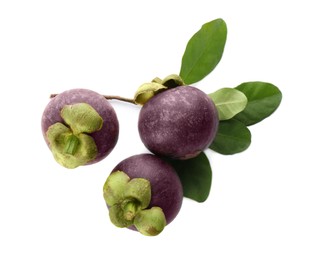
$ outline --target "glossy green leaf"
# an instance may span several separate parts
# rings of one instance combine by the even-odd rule
[[[186,47],[182,60],[180,75],[186,84],[191,84],[199,81],[209,74],[217,65],[221,59],[226,41],[227,34],[227,30],[226,23],[221,19],[217,19],[203,25],[199,31],[195,33],[189,41]]]
[[[241,122],[234,119],[232,119],[225,121],[220,121],[217,134],[213,142],[210,146],[211,149],[217,152],[225,155],[229,155],[241,152],[247,149],[251,142],[251,134],[248,128]]]
[[[245,95],[241,91],[231,88],[222,88],[211,94],[209,94],[210,97],[213,101],[218,111],[219,119],[220,120],[226,120],[230,119],[240,112],[243,111],[247,104],[247,99]]]
[[[270,83],[262,82],[245,82],[235,88],[242,92],[247,96],[248,102],[246,108],[234,118],[242,122],[247,126],[255,124],[261,121],[271,115],[279,106],[282,98],[282,94],[280,90],[274,85]]]
[[[171,165],[175,168],[180,178],[182,183],[184,196],[198,202],[204,202],[208,197],[210,191],[212,179],[212,172],[209,160],[203,152],[196,157],[191,159],[185,160],[176,160],[170,161]]]

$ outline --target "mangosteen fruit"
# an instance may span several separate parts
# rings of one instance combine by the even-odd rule
[[[195,157],[202,151],[206,149],[212,142],[217,132],[219,122],[217,110],[213,102],[207,94],[197,88],[189,86],[180,86],[178,87],[166,90],[156,95],[144,104],[140,112],[138,122],[138,128],[140,137],[145,146],[153,153],[162,156],[169,157],[175,159],[187,159]]]
[[[113,149],[117,143],[119,132],[119,123],[115,112],[109,101],[99,94],[93,91],[86,89],[72,89],[63,92],[52,98],[44,110],[42,117],[42,130],[43,136],[55,159],[58,163],[67,168],[75,168],[82,165],[92,164],[100,161],[106,157]]]
[[[119,227],[126,227],[130,229],[137,230],[143,234],[151,236],[158,235],[164,228],[168,224],[176,217],[181,208],[183,197],[183,192],[181,183],[179,178],[173,167],[165,161],[154,155],[150,154],[138,154],[130,157],[122,161],[114,168],[104,184],[103,193],[109,212],[110,219],[113,224]]]

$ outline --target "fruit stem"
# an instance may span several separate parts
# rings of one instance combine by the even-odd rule
[[[102,95],[107,99],[112,100],[112,99],[119,100],[125,102],[131,103],[135,105],[137,105],[134,100],[134,99],[127,98],[119,96],[106,95]]]
[[[130,221],[133,220],[136,214],[139,210],[139,206],[134,201],[130,201],[126,203],[125,202],[124,211],[124,217],[125,219]]]
[[[119,96],[107,95],[103,95],[103,97],[109,100],[117,100],[125,102],[131,103],[135,105],[137,105],[134,100],[134,99],[127,98]],[[53,98],[57,96],[59,94],[52,94],[51,93],[50,98]]]
[[[64,152],[67,154],[74,155],[76,153],[78,146],[80,142],[78,138],[74,135],[72,135],[74,134],[70,135],[67,139],[65,146]]]

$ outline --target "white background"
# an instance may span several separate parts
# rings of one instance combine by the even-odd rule
[[[2,0],[0,4],[0,105],[1,112],[0,143],[0,259],[235,259],[319,259],[319,178],[318,155],[318,62],[319,58],[318,9],[315,1],[271,1],[199,1],[110,1],[32,0],[28,1]],[[234,87],[243,82],[259,80],[273,83],[281,89],[283,98],[280,108],[268,119],[250,128],[253,142],[247,151],[233,156],[223,156],[207,150],[214,174],[211,193],[207,201],[201,204],[185,199],[180,214],[158,237],[145,237],[136,232],[117,228],[110,223],[102,194],[102,187],[106,178],[115,165],[128,156],[146,151],[139,138],[137,130],[138,107],[116,101],[111,102],[116,110],[120,124],[120,136],[116,147],[106,160],[92,166],[68,170],[58,165],[54,160],[42,137],[40,125],[42,112],[49,100],[49,94],[77,87],[88,88],[101,93],[132,97],[138,86],[153,79],[179,72],[181,58],[188,40],[203,24],[217,18],[224,18],[228,27],[228,37],[223,58],[215,70],[196,86],[208,93],[223,87]]]

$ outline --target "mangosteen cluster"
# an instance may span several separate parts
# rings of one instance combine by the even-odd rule
[[[103,193],[111,221],[115,226],[128,228],[150,236],[158,235],[177,215],[182,205],[183,196],[202,202],[207,199],[210,189],[212,173],[209,161],[203,152],[207,147],[222,154],[233,154],[244,151],[250,145],[251,135],[248,126],[258,123],[272,114],[280,105],[282,94],[275,85],[265,82],[245,82],[235,88],[223,88],[208,95],[193,85],[211,73],[219,62],[223,54],[227,36],[227,25],[221,18],[205,23],[189,40],[182,58],[181,68],[179,74],[172,74],[163,79],[157,78],[140,86],[132,99],[115,96],[104,96],[89,89],[72,89],[53,96],[43,113],[42,120],[43,136],[55,159],[61,165],[70,169],[99,162],[111,152],[117,143],[119,134],[119,123],[115,111],[108,100],[116,99],[142,106],[138,120],[138,129],[141,140],[150,153],[134,155],[121,161],[111,172],[103,187]]]
[[[134,155],[121,161],[111,172],[103,187],[103,194],[108,208],[111,222],[118,227],[126,227],[133,230],[138,230],[141,234],[153,236],[159,234],[177,215],[181,207],[183,199],[183,188],[180,180],[173,166],[169,163],[169,159],[186,160],[195,157],[211,144],[216,134],[218,126],[218,115],[215,105],[208,95],[195,87],[187,86],[174,86],[148,96],[144,102],[139,114],[138,129],[142,141],[151,153]],[[115,111],[109,101],[102,95],[87,89],[71,89],[53,97],[43,112],[42,121],[42,130],[44,138],[56,161],[63,166],[70,169],[99,162],[106,157],[113,149],[117,142],[119,134],[119,123]]]

